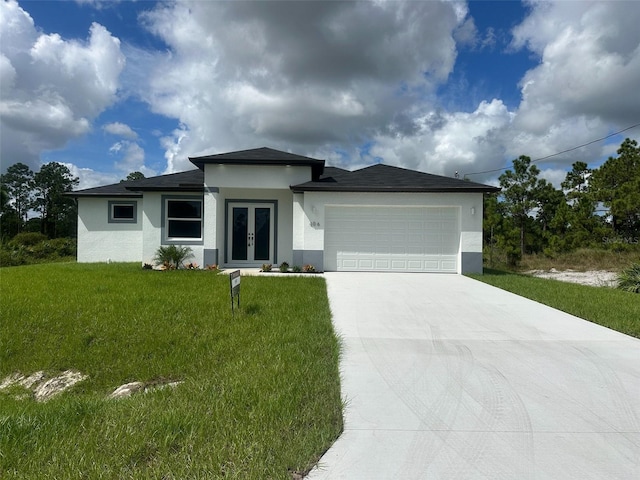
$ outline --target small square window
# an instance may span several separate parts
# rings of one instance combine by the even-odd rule
[[[109,201],[109,223],[137,223],[137,202],[121,202]]]
[[[134,205],[113,205],[113,219],[117,219],[124,220],[126,219],[131,220],[134,218]]]

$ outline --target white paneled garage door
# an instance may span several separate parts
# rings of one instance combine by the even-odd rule
[[[460,234],[459,207],[398,207],[327,206],[325,210],[325,271],[389,271],[412,272],[457,272]]]

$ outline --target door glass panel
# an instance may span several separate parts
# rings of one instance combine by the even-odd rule
[[[269,260],[270,246],[270,208],[261,208],[255,207],[255,235],[254,258],[256,260],[265,261]]]
[[[247,260],[248,228],[248,208],[240,207],[234,207],[232,214],[233,221],[232,242],[232,260]]]

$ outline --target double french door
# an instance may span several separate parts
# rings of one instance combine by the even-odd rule
[[[227,245],[227,263],[241,265],[254,265],[268,263],[273,263],[274,255],[274,203],[256,203],[230,202],[228,206]]]

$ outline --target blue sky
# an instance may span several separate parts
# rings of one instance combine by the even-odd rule
[[[330,164],[352,169],[379,162],[445,175],[479,172],[505,167],[522,153],[536,159],[583,144],[640,123],[640,2],[548,2],[488,1],[468,2],[406,1],[378,2],[203,2],[3,1],[0,8],[0,149],[3,171],[14,162],[24,162],[36,170],[45,162],[64,162],[86,187],[116,182],[138,169],[148,176],[193,168],[187,157],[264,146],[325,159]],[[614,152],[625,137],[640,139],[640,127],[538,164],[544,177],[558,185],[573,162],[582,160],[595,167]],[[495,183],[498,173],[471,176],[473,180]]]

